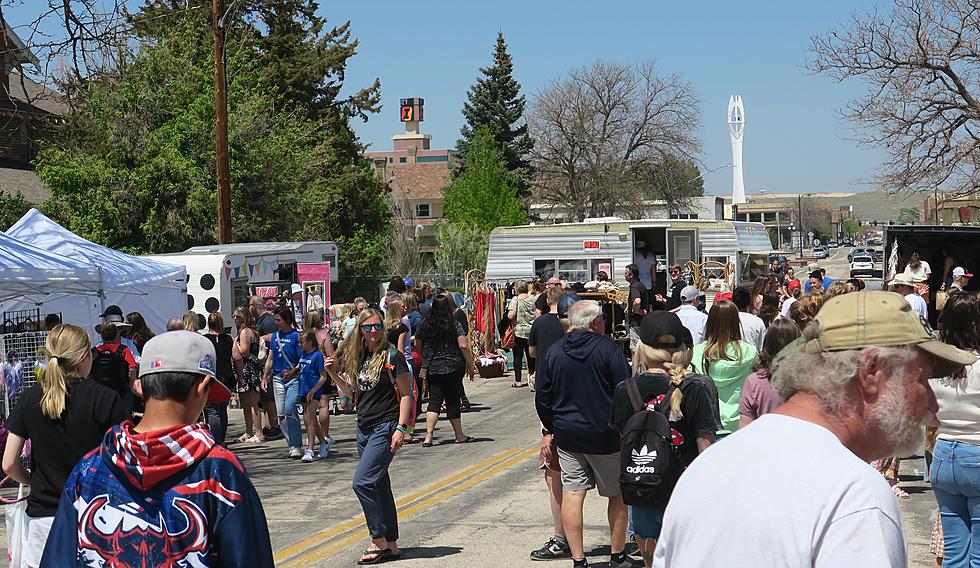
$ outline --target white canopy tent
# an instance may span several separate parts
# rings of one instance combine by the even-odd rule
[[[105,307],[114,304],[119,305],[124,313],[141,312],[150,329],[157,333],[164,331],[168,318],[181,315],[187,310],[186,267],[126,254],[89,241],[69,231],[35,209],[32,209],[7,231],[7,236],[26,241],[52,255],[56,255],[65,261],[86,266],[97,273],[98,282],[96,294],[79,294],[42,303],[41,313],[61,312],[65,322],[86,327],[93,332]],[[28,302],[38,303],[33,297],[27,297]]]

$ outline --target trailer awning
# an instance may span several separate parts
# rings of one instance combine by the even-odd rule
[[[767,229],[759,223],[733,222],[738,240],[738,250],[743,252],[762,253],[769,253],[774,251]]]

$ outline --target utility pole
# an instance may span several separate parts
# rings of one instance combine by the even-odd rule
[[[212,25],[214,48],[215,123],[215,148],[218,215],[218,239],[220,244],[232,243],[229,161],[227,100],[225,72],[225,45],[224,26],[225,4],[224,0],[213,0]]]

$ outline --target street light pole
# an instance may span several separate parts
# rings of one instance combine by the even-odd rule
[[[216,184],[218,208],[217,214],[219,244],[226,244],[232,242],[229,162],[228,145],[228,118],[225,67],[225,43],[224,28],[225,0],[213,0],[212,26],[214,47],[215,124]]]
[[[802,200],[803,194],[799,194],[798,196],[799,234],[799,248],[800,250],[799,255],[801,261],[803,258],[803,243],[804,227],[802,211]]]

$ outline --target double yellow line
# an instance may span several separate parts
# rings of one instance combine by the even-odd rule
[[[494,455],[450,477],[415,491],[396,501],[400,523],[437,503],[456,495],[533,456],[539,451],[537,447],[531,448],[513,448]],[[357,541],[368,537],[365,528],[364,516],[358,516],[321,531],[274,554],[276,565],[283,568],[308,566],[325,557],[341,551],[351,546]]]

